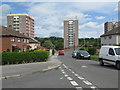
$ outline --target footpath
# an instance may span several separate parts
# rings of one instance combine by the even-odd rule
[[[56,55],[49,57],[47,62],[41,62],[31,63],[23,64],[9,65],[2,66],[2,77],[0,77],[0,80],[3,79],[11,78],[16,77],[27,75],[34,74],[34,73],[38,73],[39,71],[39,73],[46,72],[46,71],[58,68],[60,65],[61,67],[62,62],[57,59],[57,55]]]

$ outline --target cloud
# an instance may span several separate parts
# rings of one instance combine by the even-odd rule
[[[96,22],[89,22],[82,25],[79,25],[79,38],[84,37],[85,36],[90,38],[93,37],[98,37],[103,34],[104,28],[104,24],[99,24]]]
[[[75,7],[79,9],[79,10],[84,12],[89,11],[95,11],[95,12],[108,14],[112,12],[113,10],[114,12],[115,6],[117,3],[118,2],[98,2],[100,3],[96,2],[82,2],[80,3],[73,3],[73,7]]]
[[[47,33],[47,36],[52,36],[50,35],[56,34],[53,36],[58,36],[58,32],[60,33],[62,32],[63,32],[63,28],[64,27],[63,24],[64,19],[75,19],[76,17],[77,15],[77,17],[81,24],[82,23],[83,23],[87,21],[92,20],[91,16],[87,14],[85,14],[81,12],[72,10],[68,4],[66,3],[62,3],[65,4],[66,7],[62,7],[61,5],[63,4],[55,3],[35,3],[31,5],[29,9],[28,7],[28,13],[35,18],[36,26],[39,27],[40,25],[40,30],[42,31],[37,31],[35,28],[35,32],[39,33],[39,35],[43,36],[44,33],[45,37]],[[63,36],[63,33],[62,34],[62,35],[60,34],[61,35],[59,36]],[[60,9],[65,8],[62,10]],[[57,33],[55,33],[56,31]]]
[[[100,19],[105,19],[105,17],[103,16],[96,16],[95,18],[99,20]]]
[[[5,27],[7,23],[7,19],[6,15],[9,11],[10,13],[10,11],[12,8],[7,4],[2,4],[0,7],[0,25],[5,25]]]
[[[97,0],[85,0],[87,1],[83,0],[48,0],[50,1],[46,0],[14,0],[16,1],[10,0],[1,0],[4,2],[113,2],[113,0],[99,0],[101,1]],[[120,0],[114,0],[114,2],[118,2]]]
[[[60,32],[53,32],[49,34],[51,35],[49,36],[53,36],[62,37],[64,35]]]

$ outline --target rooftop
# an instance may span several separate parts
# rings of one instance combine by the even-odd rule
[[[2,33],[0,33],[0,37],[14,37],[25,38],[29,39],[30,38],[26,36],[18,31],[16,31],[10,28],[4,26],[0,26],[0,31],[2,31]]]
[[[100,36],[101,37],[112,35],[118,35],[119,34],[120,36],[120,26],[108,32],[107,33]]]
[[[9,14],[6,16],[28,16],[32,18],[33,20],[34,18],[33,17],[28,15],[29,14]]]

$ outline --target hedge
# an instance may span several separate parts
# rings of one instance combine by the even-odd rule
[[[49,52],[47,51],[42,51],[38,52],[3,52],[2,55],[2,63],[3,65],[8,64],[17,64],[26,63],[35,62],[39,62],[46,61],[49,55]]]
[[[96,53],[96,48],[88,48],[88,50],[86,51],[88,51],[90,55],[95,55]]]

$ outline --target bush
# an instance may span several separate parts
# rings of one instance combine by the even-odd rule
[[[47,51],[41,51],[39,52],[3,52],[2,55],[2,64],[16,64],[23,63],[36,62],[46,61],[49,55],[49,52]]]
[[[88,48],[88,50],[86,51],[88,51],[90,55],[95,55],[96,53],[96,48]]]
[[[81,48],[78,50],[83,50],[87,51],[87,48]]]

